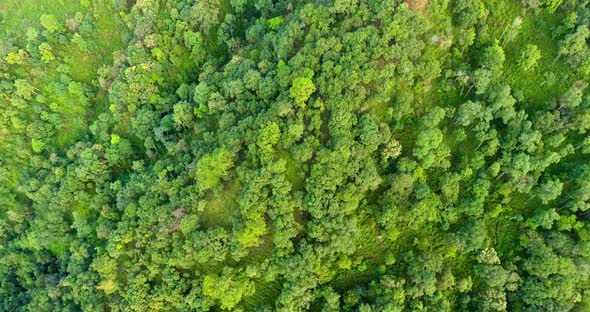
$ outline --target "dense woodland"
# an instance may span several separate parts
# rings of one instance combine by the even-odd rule
[[[589,0],[108,0],[0,0],[0,311],[358,311],[590,311],[590,7]]]

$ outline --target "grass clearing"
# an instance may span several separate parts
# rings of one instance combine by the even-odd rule
[[[201,214],[200,217],[205,227],[208,228],[219,226],[226,228],[231,228],[231,217],[234,212],[232,208],[235,206],[235,199],[240,193],[242,188],[239,182],[235,180],[226,185],[223,191],[218,194],[213,194],[208,197],[205,209]]]
[[[18,41],[24,41],[23,35],[29,27],[37,28],[41,27],[39,19],[43,14],[52,14],[61,25],[65,24],[66,16],[70,16],[82,8],[79,1],[73,0],[19,0],[0,0],[0,8],[3,16],[2,25],[0,28],[0,34],[7,35],[11,34],[16,36]]]
[[[79,1],[49,0],[19,1],[15,0],[0,0],[0,7],[3,17],[0,29],[0,34],[13,39],[18,45],[26,42],[24,35],[29,28],[35,28],[41,34],[44,29],[39,20],[43,14],[53,15],[62,29],[65,29],[66,20],[73,17],[78,13],[92,17],[95,33],[91,36],[82,37],[83,46],[72,41],[73,32],[62,32],[59,36],[65,37],[67,41],[51,43],[52,49],[56,59],[51,61],[47,64],[39,64],[30,69],[33,79],[30,83],[40,90],[39,94],[48,99],[37,108],[30,107],[36,111],[50,111],[57,114],[59,119],[59,125],[56,130],[56,136],[55,143],[58,148],[65,149],[79,138],[87,129],[89,121],[94,119],[95,115],[107,109],[108,103],[106,96],[93,87],[90,91],[86,86],[85,93],[89,97],[84,99],[68,93],[68,79],[88,85],[97,80],[99,67],[110,66],[113,61],[113,52],[123,49],[125,45],[123,39],[126,30],[126,26],[111,4],[104,1],[98,1],[91,3],[89,7],[82,6]],[[58,66],[62,62],[68,67],[66,73]]]
[[[562,57],[556,63],[552,63],[559,53],[559,40],[554,39],[554,33],[561,24],[564,18],[564,13],[551,14],[545,10],[532,14],[526,11],[518,2],[508,1],[490,0],[488,5],[495,10],[490,10],[489,25],[490,32],[498,39],[505,53],[506,59],[504,66],[504,82],[508,84],[517,92],[522,92],[528,102],[526,106],[532,108],[538,105],[544,105],[549,101],[559,97],[574,81],[571,68]],[[527,44],[534,44],[541,50],[541,57],[536,67],[528,71],[524,71],[518,64],[523,50]],[[517,36],[511,41],[506,40],[506,31],[517,17],[523,20]],[[548,83],[546,75],[551,73],[555,75],[554,84]]]

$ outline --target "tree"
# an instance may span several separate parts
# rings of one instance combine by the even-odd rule
[[[300,77],[293,80],[292,85],[290,89],[290,96],[295,99],[295,101],[299,106],[303,108],[305,107],[305,103],[316,90],[316,88],[312,80],[306,77]]]
[[[221,275],[207,274],[203,281],[203,294],[207,296],[220,301],[222,309],[231,310],[245,297],[251,296],[254,292],[255,288],[253,282],[243,276],[243,274],[237,270],[229,267],[225,267]]]
[[[517,16],[510,25],[506,27],[501,35],[499,40],[504,43],[510,42],[514,40],[518,34],[522,25],[523,20],[521,16]]]
[[[40,21],[43,27],[49,31],[51,34],[60,28],[58,23],[56,19],[53,15],[49,14],[42,14],[40,18]]]
[[[384,144],[381,155],[383,161],[387,161],[390,159],[395,159],[400,156],[402,152],[402,148],[401,143],[397,140],[393,138],[392,138]]]
[[[212,189],[218,186],[222,178],[225,178],[229,173],[229,169],[234,166],[233,160],[234,154],[222,147],[204,155],[198,160],[196,168],[196,178],[201,189]]]
[[[434,106],[428,113],[422,117],[422,122],[425,127],[430,127],[430,128],[438,126],[438,125],[445,117],[446,113],[444,109],[438,106]]]
[[[454,21],[459,27],[463,28],[467,28],[472,26],[476,24],[485,14],[485,9],[483,4],[478,0],[455,0],[452,6]]]
[[[33,94],[36,89],[36,88],[32,86],[29,82],[23,79],[17,79],[14,84],[16,89],[16,93],[21,97],[26,100],[31,100]]]
[[[217,26],[222,20],[221,2],[218,0],[203,0],[197,2],[193,7],[191,13],[191,23],[198,27],[200,31],[204,34],[209,34],[213,27]]]
[[[278,30],[281,25],[282,25],[284,21],[283,17],[279,16],[276,16],[276,17],[269,19],[268,22],[269,28],[272,30]]]
[[[503,50],[501,46],[496,41],[495,44],[486,48],[483,53],[481,61],[482,67],[491,70],[495,75],[500,73],[502,69],[505,59],[505,55]]]
[[[48,43],[44,42],[39,47],[39,51],[41,55],[42,59],[45,63],[49,63],[51,61],[55,59],[55,56],[53,55],[51,46]]]
[[[571,193],[568,197],[570,201],[566,204],[570,210],[574,212],[579,211],[585,211],[590,209],[590,166],[582,165],[574,169],[572,175],[574,183]]]
[[[560,220],[560,215],[553,209],[543,209],[536,212],[534,216],[527,221],[527,224],[534,230],[540,227],[547,229],[551,229],[554,222]]]
[[[230,0],[230,3],[231,5],[234,9],[236,13],[241,13],[244,11],[247,1],[243,0]]]
[[[120,136],[116,134],[111,134],[111,144],[115,145],[119,143],[120,141]]]
[[[257,144],[259,147],[268,149],[275,145],[279,142],[281,134],[280,128],[279,128],[278,124],[273,122],[262,128],[259,133]]]
[[[573,85],[560,97],[559,102],[559,109],[565,108],[568,109],[573,109],[579,106],[582,102],[583,92],[588,85],[585,81],[578,81]]]
[[[174,119],[176,123],[180,126],[187,127],[191,126],[194,119],[193,107],[186,101],[176,103],[173,107],[174,111]]]
[[[6,55],[5,60],[7,63],[12,65],[15,64],[21,65],[25,63],[26,55],[26,53],[22,49],[16,52],[11,52]]]
[[[363,115],[359,121],[359,139],[362,144],[365,145],[368,152],[371,153],[376,150],[383,140],[381,133],[379,131],[379,126],[374,118],[368,115]]]
[[[458,110],[456,114],[455,120],[459,125],[464,127],[468,126],[476,121],[478,117],[482,114],[483,110],[481,103],[469,101],[460,105]]]
[[[523,282],[521,287],[517,290],[518,297],[518,301],[522,302],[528,308],[532,310],[544,309],[548,307],[555,310],[569,310],[579,301],[580,295],[580,290],[576,285],[576,280],[583,277],[578,274],[577,267],[570,254],[562,254],[557,247],[555,249],[551,242],[555,242],[568,244],[569,239],[559,234],[552,239],[546,241],[539,233],[530,231],[523,240],[523,244],[527,251],[527,255],[523,260],[521,266],[526,273],[523,277]]]
[[[538,187],[537,195],[541,200],[544,205],[548,204],[551,201],[555,199],[560,195],[562,190],[563,184],[559,179],[555,178],[549,180],[543,184]]]
[[[535,67],[540,59],[541,59],[541,54],[540,50],[536,45],[532,44],[528,44],[524,49],[521,54],[519,62],[519,65],[523,70],[528,71]]]
[[[559,53],[554,60],[553,64],[563,55],[573,57],[578,55],[587,48],[586,41],[590,35],[590,30],[587,25],[580,25],[574,33],[567,35],[561,43]]]
[[[420,132],[416,141],[416,145],[413,150],[413,155],[417,157],[425,168],[429,168],[447,157],[449,153],[449,149],[443,142],[443,133],[437,128],[431,128]]]
[[[550,13],[554,13],[563,2],[563,0],[541,0],[544,5],[545,5],[547,9]]]

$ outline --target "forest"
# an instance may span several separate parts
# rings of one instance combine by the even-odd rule
[[[433,311],[590,311],[590,0],[0,0],[0,312],[236,311],[241,312],[356,311],[360,312]]]

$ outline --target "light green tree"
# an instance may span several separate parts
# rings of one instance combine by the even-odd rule
[[[293,80],[292,86],[290,89],[290,96],[295,99],[296,103],[303,108],[305,107],[305,103],[316,90],[316,88],[312,80],[308,78],[304,77],[300,77]]]

